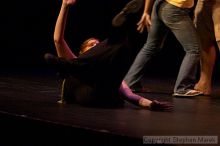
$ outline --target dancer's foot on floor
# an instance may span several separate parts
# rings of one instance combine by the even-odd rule
[[[198,83],[197,83],[194,88],[196,90],[203,92],[203,95],[207,95],[207,96],[211,95],[211,85],[204,84]]]

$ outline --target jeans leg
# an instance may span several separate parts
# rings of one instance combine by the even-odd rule
[[[190,89],[193,89],[195,84],[196,78],[196,73],[200,58],[200,43],[193,23],[189,15],[189,10],[187,9],[182,9],[169,4],[165,2],[164,3],[159,12],[161,19],[170,29],[174,34],[177,39],[181,44],[185,52],[185,55],[182,62],[175,85],[174,90],[174,92],[183,93]]]
[[[137,55],[133,63],[124,79],[128,85],[130,87],[138,82],[142,77],[144,73],[144,69],[145,67],[156,53],[161,50],[161,44],[166,36],[168,30],[161,20],[158,19],[157,12],[157,3],[155,3],[154,6],[152,14],[152,25],[149,31],[147,41]]]

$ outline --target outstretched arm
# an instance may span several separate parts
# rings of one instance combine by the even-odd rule
[[[130,88],[128,86],[125,81],[123,81],[120,87],[119,92],[121,93],[125,100],[129,101],[130,102],[143,108],[146,108],[153,111],[171,111],[173,109],[173,105],[171,103],[165,102],[160,102],[156,100],[151,101],[151,100],[145,98],[132,92]]]
[[[145,5],[144,10],[142,16],[140,20],[137,24],[138,25],[137,29],[141,34],[146,26],[147,27],[148,31],[151,25],[151,13],[153,5],[155,1],[156,0],[145,0]]]
[[[58,57],[62,57],[68,59],[72,59],[76,58],[76,57],[71,50],[66,42],[64,38],[65,27],[66,25],[67,17],[70,6],[74,5],[76,1],[77,0],[63,0],[62,3],[62,4],[56,23],[54,33],[54,41],[56,49],[58,56]]]

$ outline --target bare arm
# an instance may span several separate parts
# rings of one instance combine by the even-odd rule
[[[71,5],[75,4],[75,0],[63,0],[61,8],[56,22],[54,33],[54,41],[56,49],[58,56],[58,57],[62,57],[67,59],[71,59],[76,58],[76,57],[71,50],[65,40],[64,37],[65,28],[67,19],[68,12]]]
[[[146,26],[149,31],[149,27],[151,26],[151,13],[153,6],[153,5],[155,1],[156,0],[145,0],[145,5],[144,10],[142,16],[140,20],[137,24],[138,26],[137,30],[138,30],[141,34]]]

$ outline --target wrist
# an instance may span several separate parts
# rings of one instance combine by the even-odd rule
[[[150,107],[152,103],[152,101],[144,98],[142,98],[139,100],[139,104],[141,107],[150,108]]]

